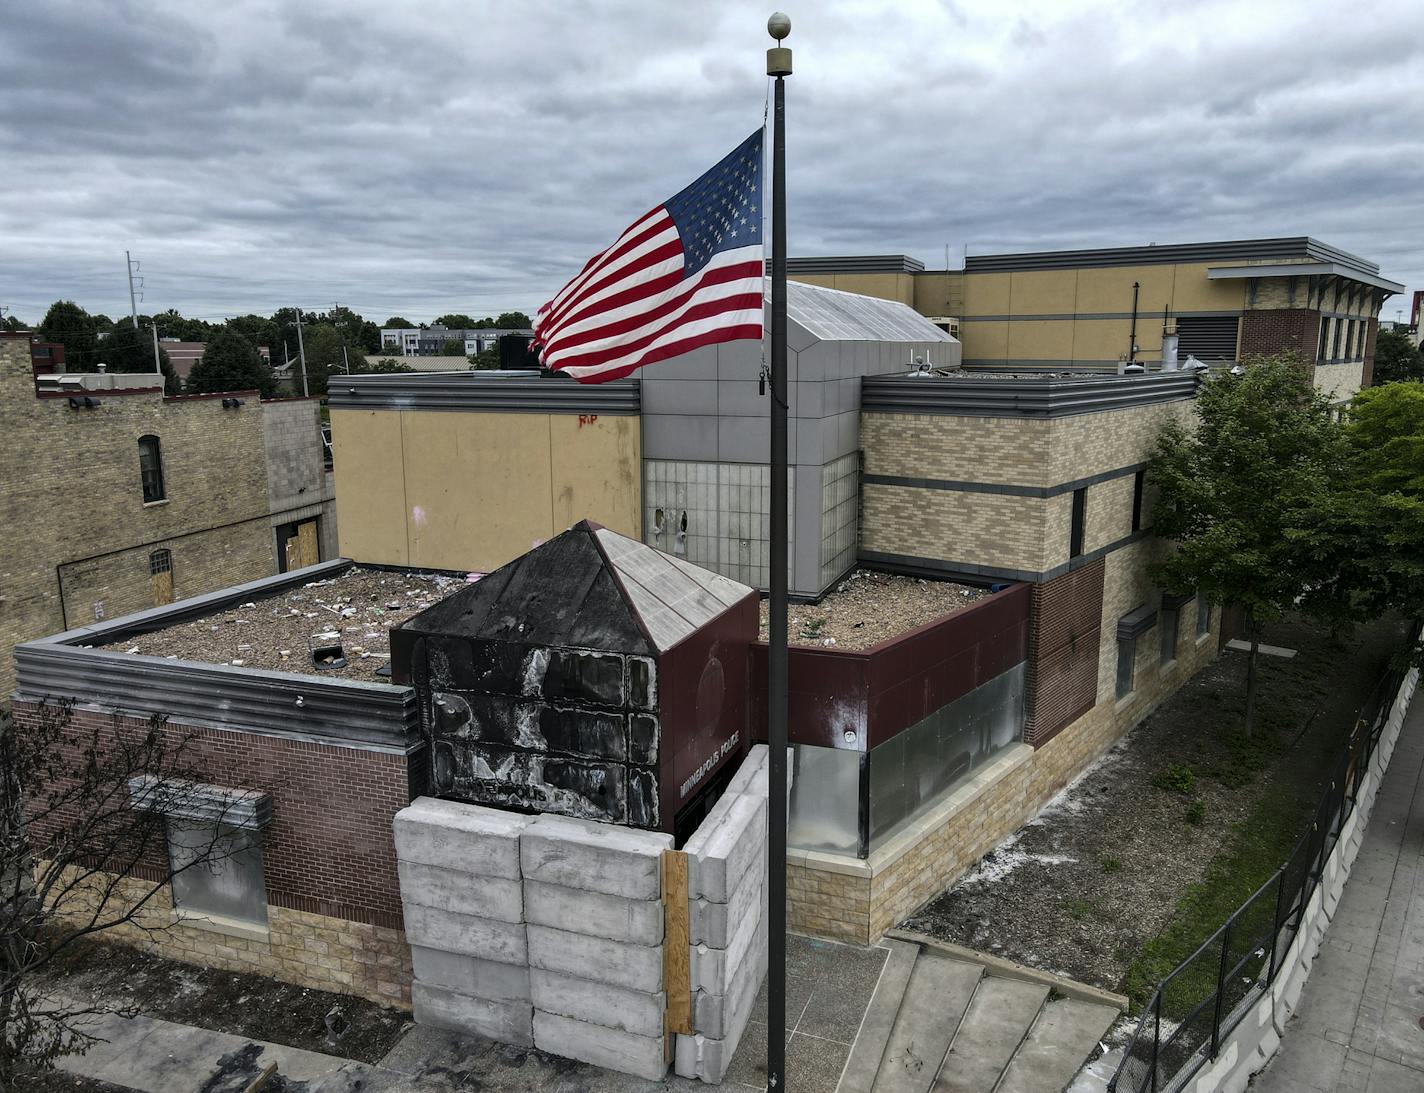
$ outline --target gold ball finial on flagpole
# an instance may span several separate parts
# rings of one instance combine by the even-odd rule
[[[783,77],[792,74],[792,51],[788,48],[778,46],[767,51],[767,75],[775,77]],[[767,27],[769,34],[779,42],[783,40],[789,35],[791,28],[791,19],[783,12],[774,12],[768,20]]]

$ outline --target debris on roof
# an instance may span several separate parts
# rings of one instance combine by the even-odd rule
[[[853,651],[862,650],[958,611],[989,594],[989,590],[956,583],[856,569],[816,604],[790,604],[788,618],[788,644],[796,646],[826,647]],[[768,602],[762,600],[760,640],[768,640]]]

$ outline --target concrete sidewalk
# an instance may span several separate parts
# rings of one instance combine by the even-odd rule
[[[1424,863],[1424,697],[1419,696],[1407,715],[1353,868],[1306,983],[1297,1012],[1288,1025],[1278,1054],[1254,1080],[1252,1089],[1266,1093],[1336,1093],[1416,1093],[1424,1088]]]

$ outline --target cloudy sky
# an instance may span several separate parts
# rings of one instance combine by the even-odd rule
[[[18,1],[0,23],[0,302],[31,324],[60,296],[114,316],[127,311],[124,249],[142,261],[144,309],[213,318],[292,305],[323,310],[336,300],[377,321],[396,313],[421,321],[446,311],[532,310],[629,221],[691,180],[762,122],[766,3],[317,0],[213,3]],[[936,267],[968,253],[1307,234],[1380,262],[1387,277],[1424,288],[1424,6],[1419,0],[1141,3],[895,0],[791,6],[796,73],[788,83],[792,254],[907,252]],[[1387,300],[1384,319],[1407,303]]]

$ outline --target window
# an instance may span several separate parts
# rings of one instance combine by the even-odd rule
[[[149,558],[150,576],[158,576],[172,571],[172,565],[171,552],[166,549],[159,549],[150,554]]]
[[[1210,603],[1202,594],[1198,593],[1197,600],[1198,607],[1197,614],[1196,632],[1198,639],[1209,635],[1211,626],[1212,608]]]
[[[1134,476],[1133,508],[1132,513],[1131,530],[1135,532],[1142,528],[1142,516],[1145,479],[1145,471],[1139,469]]]
[[[1165,602],[1161,610],[1160,625],[1160,663],[1166,665],[1175,660],[1176,654],[1177,635],[1179,623],[1179,609],[1175,606],[1168,606]]]
[[[140,466],[143,498],[144,503],[152,503],[164,500],[166,496],[164,486],[159,437],[147,434],[139,439]]]
[[[1330,360],[1337,360],[1341,358],[1341,340],[1345,325],[1343,321],[1337,318],[1334,322],[1334,328]]]
[[[1328,351],[1331,319],[1327,317],[1321,317],[1317,351],[1317,359],[1321,361],[1328,360]]]
[[[175,907],[183,912],[261,926],[267,924],[267,909],[261,848],[254,831],[199,821],[170,819],[168,823],[168,841],[171,866],[173,870],[172,893]]]
[[[1083,487],[1073,490],[1069,558],[1076,558],[1083,553],[1085,526],[1087,488]]]
[[[1134,669],[1136,649],[1136,638],[1118,637],[1118,656],[1116,674],[1116,699],[1123,699],[1134,690]]]

